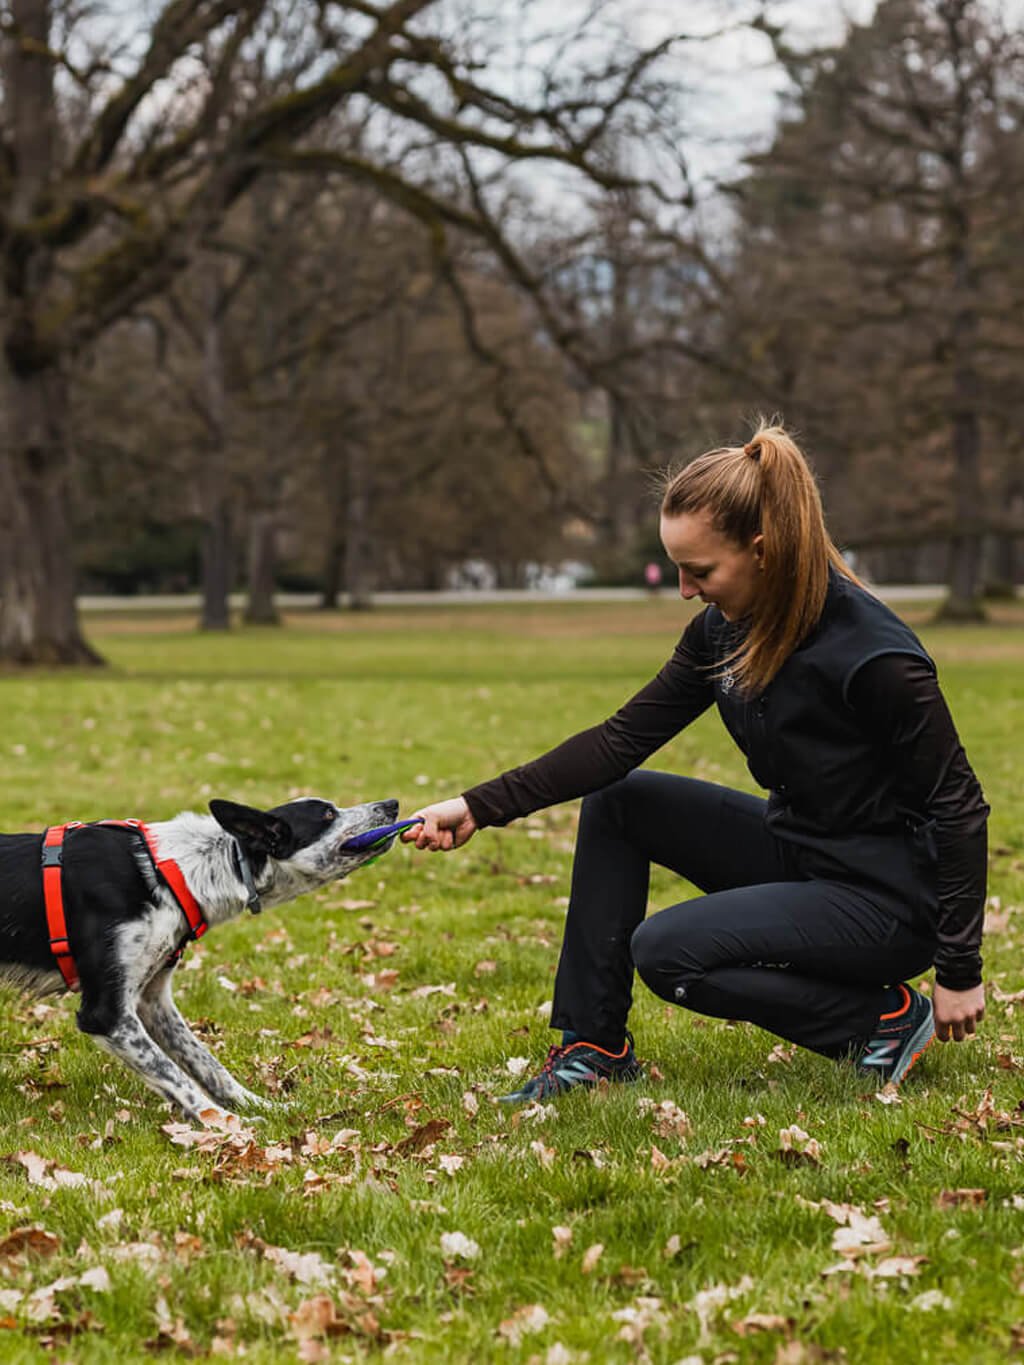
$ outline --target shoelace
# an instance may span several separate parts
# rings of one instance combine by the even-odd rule
[[[542,1068],[542,1074],[547,1073],[551,1073],[555,1064],[569,1049],[572,1044],[563,1044],[561,1045],[552,1045],[549,1050],[546,1060]]]

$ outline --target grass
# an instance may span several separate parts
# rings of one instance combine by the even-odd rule
[[[162,1127],[177,1120],[142,1085],[75,1031],[73,1002],[0,995],[7,1021],[0,1053],[0,1359],[122,1361],[150,1353],[242,1355],[248,1360],[653,1361],[1003,1361],[1024,1343],[1021,1195],[1024,1119],[1019,1099],[1024,1040],[1016,994],[1024,897],[1022,766],[1024,623],[1010,608],[991,627],[923,630],[992,810],[990,892],[1000,900],[985,944],[990,1016],[972,1045],[933,1048],[895,1104],[881,1104],[857,1075],[742,1026],[698,1020],[638,989],[632,1024],[655,1077],[638,1088],[586,1096],[517,1117],[494,1108],[490,1096],[512,1087],[508,1059],[543,1057],[576,810],[564,806],[479,837],[455,857],[431,858],[400,847],[364,874],[259,919],[244,918],[189,950],[177,990],[184,1013],[243,1081],[285,1103],[252,1133],[217,1138],[211,1150],[176,1145]],[[221,795],[268,805],[308,791],[351,802],[394,794],[405,809],[456,792],[604,717],[666,657],[681,624],[679,604],[658,601],[619,606],[539,606],[293,618],[286,629],[201,637],[187,620],[95,618],[90,633],[113,665],[107,673],[2,678],[4,829],[30,829],[71,817],[165,816]],[[657,765],[749,788],[743,761],[710,715],[661,752]],[[828,1202],[876,1217],[889,1248],[840,1264]],[[818,1157],[784,1154],[779,1131],[796,1126],[819,1144]],[[480,1249],[470,1259],[442,1247],[442,1235],[459,1232]],[[677,884],[657,873],[651,905],[678,899]],[[8,1234],[39,1227],[20,1257]],[[35,1184],[20,1153],[50,1162]]]

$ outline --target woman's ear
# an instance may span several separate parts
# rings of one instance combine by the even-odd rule
[[[753,538],[751,542],[751,547],[754,557],[759,569],[763,572],[764,566],[764,537],[762,533],[758,533]]]

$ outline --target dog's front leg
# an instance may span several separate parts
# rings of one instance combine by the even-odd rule
[[[201,1115],[227,1120],[228,1112],[198,1086],[151,1038],[134,1012],[126,1009],[108,1028],[101,1030],[80,1024],[81,1028],[101,1047],[115,1056],[137,1074],[154,1091],[177,1106],[191,1119],[201,1121]]]
[[[177,1008],[172,995],[173,967],[160,969],[144,988],[138,1002],[139,1015],[145,1028],[151,1037],[179,1067],[220,1104],[233,1109],[247,1110],[275,1108],[274,1104],[250,1091],[235,1078],[192,1032]]]

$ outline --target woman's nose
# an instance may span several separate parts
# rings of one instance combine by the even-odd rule
[[[683,600],[690,600],[699,594],[699,588],[681,569],[679,572],[679,591],[680,595]]]

